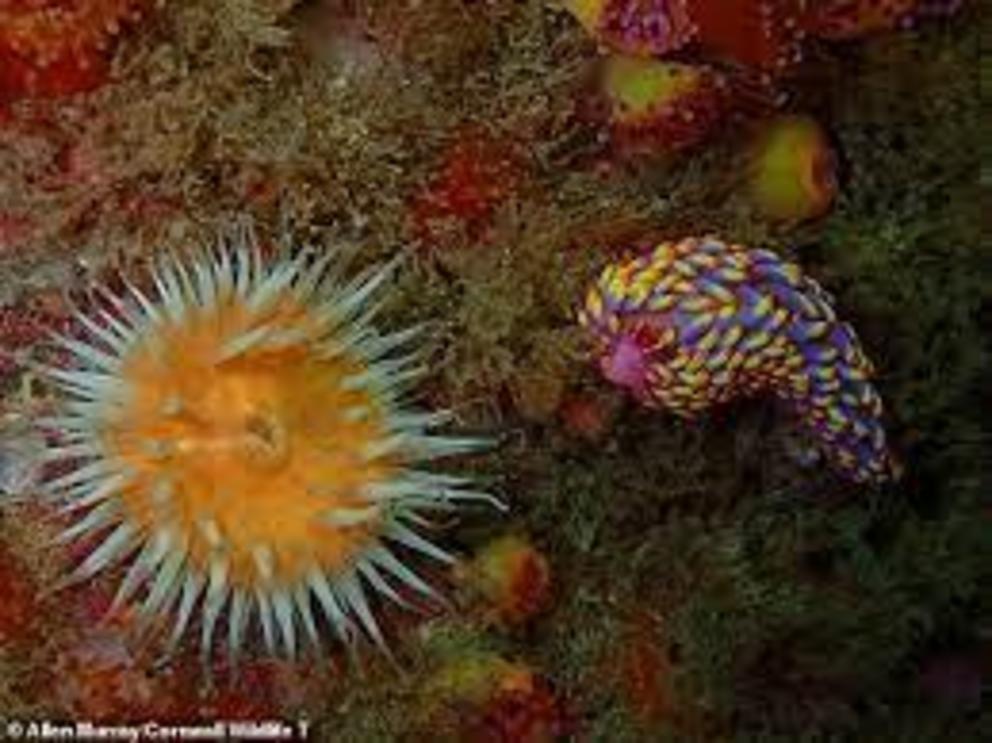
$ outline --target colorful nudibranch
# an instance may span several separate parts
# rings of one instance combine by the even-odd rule
[[[896,474],[881,422],[882,404],[870,381],[874,368],[865,356],[851,326],[835,317],[831,296],[793,264],[766,250],[750,249],[709,237],[662,243],[648,253],[605,269],[589,290],[578,320],[592,335],[601,370],[607,379],[627,389],[646,406],[666,409],[687,418],[737,397],[769,393],[786,401],[804,425],[816,436],[827,459],[843,474],[858,482],[883,482]]]

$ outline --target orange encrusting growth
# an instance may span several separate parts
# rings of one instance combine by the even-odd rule
[[[0,4],[0,20],[3,41],[14,53],[31,58],[44,66],[66,56],[90,52],[105,48],[126,22],[138,19],[148,3],[144,0],[51,0],[31,4],[4,0]]]
[[[150,4],[149,0],[0,0],[0,105],[24,98],[57,97],[95,89],[107,81],[110,68],[111,48],[124,27],[138,20]]]
[[[157,525],[173,523],[187,540],[191,562],[205,572],[221,534],[228,557],[230,583],[243,588],[269,584],[294,585],[314,567],[332,572],[343,568],[378,536],[379,516],[353,526],[327,522],[326,514],[333,509],[369,509],[377,506],[360,497],[363,487],[390,477],[394,469],[387,459],[367,460],[362,449],[387,436],[383,411],[367,390],[348,390],[343,382],[363,369],[344,355],[322,359],[310,337],[276,349],[261,346],[223,361],[224,343],[262,324],[295,330],[309,326],[305,310],[286,296],[264,318],[248,311],[242,298],[229,298],[208,310],[190,308],[181,323],[167,323],[136,346],[124,360],[121,376],[128,393],[118,422],[106,432],[106,450],[134,469],[135,478],[120,495],[133,520],[149,532]],[[271,575],[261,575],[255,554],[261,548],[271,556]],[[365,417],[349,416],[348,410],[367,410]]]

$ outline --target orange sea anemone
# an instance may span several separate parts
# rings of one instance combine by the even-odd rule
[[[68,398],[63,413],[45,421],[64,435],[49,457],[72,468],[49,484],[73,520],[63,539],[94,542],[73,575],[80,581],[120,563],[128,566],[113,605],[138,604],[139,618],[175,614],[171,642],[178,642],[194,615],[199,617],[201,650],[208,655],[218,622],[226,614],[227,648],[236,654],[256,616],[268,651],[294,655],[301,634],[317,643],[325,625],[346,644],[364,632],[381,647],[386,647],[369,600],[368,587],[401,605],[406,603],[397,589],[404,586],[432,597],[435,592],[409,568],[403,556],[414,551],[450,563],[451,556],[419,535],[410,524],[424,524],[422,513],[449,509],[462,500],[494,500],[487,494],[465,489],[468,479],[415,468],[414,463],[480,449],[486,441],[428,433],[451,415],[405,410],[401,395],[423,372],[416,353],[395,354],[417,336],[418,328],[379,335],[371,320],[383,303],[370,301],[391,277],[394,265],[370,268],[350,279],[341,278],[340,253],[303,250],[266,262],[247,237],[187,259],[162,259],[152,273],[154,298],[130,284],[123,297],[104,290],[107,309],[77,315],[88,336],[58,339],[76,358],[73,368],[47,370]]]

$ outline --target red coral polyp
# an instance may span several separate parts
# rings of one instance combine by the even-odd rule
[[[144,10],[147,0],[0,0],[0,101],[31,97],[53,97],[91,90],[106,81],[109,60],[107,51],[126,24],[137,19]]]
[[[477,128],[469,127],[459,132],[442,156],[440,166],[424,188],[414,196],[410,207],[415,234],[427,243],[437,243],[447,227],[453,227],[474,241],[485,239],[495,213],[514,193],[522,180],[523,160],[517,148],[511,144]]]

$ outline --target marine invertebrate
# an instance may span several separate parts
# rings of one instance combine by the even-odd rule
[[[799,221],[823,215],[829,208],[836,194],[835,160],[825,133],[815,121],[806,117],[788,116],[769,122],[760,130],[752,149],[750,159],[749,188],[750,196],[757,209],[772,219],[787,221]]]
[[[580,323],[591,332],[602,372],[613,383],[626,388],[645,405],[664,408],[684,417],[692,417],[713,406],[740,396],[769,392],[788,402],[799,418],[817,437],[826,456],[842,473],[856,481],[881,482],[893,476],[894,468],[880,420],[882,404],[870,381],[874,369],[862,351],[852,328],[835,317],[831,297],[793,264],[766,250],[755,250],[709,237],[663,242],[648,253],[606,268],[589,290],[579,314]]]
[[[27,96],[56,96],[92,89],[105,79],[107,61],[106,50],[125,25],[138,19],[146,6],[145,0],[0,0],[0,101]]]
[[[803,0],[724,0],[718,3],[707,0],[565,0],[565,6],[596,39],[611,49],[628,55],[666,57],[674,52],[692,50],[712,59],[718,59],[766,73],[780,72],[799,59],[803,31],[801,22],[805,13]]]
[[[697,28],[697,42],[704,56],[721,60],[769,75],[782,73],[801,59],[801,45],[804,35],[803,22],[806,12],[806,0],[724,0],[718,3],[707,0],[692,0],[690,15]]]
[[[515,535],[509,535],[497,539],[484,546],[472,561],[461,570],[466,583],[479,593],[492,607],[492,612],[497,619],[506,624],[520,624],[530,619],[546,607],[549,599],[551,580],[550,568],[545,557],[525,538]]]
[[[702,66],[625,56],[611,55],[603,64],[601,91],[608,107],[612,140],[621,152],[631,154],[647,152],[672,153],[696,146],[710,136],[726,114],[729,100],[726,82],[719,73]]]
[[[465,488],[467,479],[416,468],[415,463],[480,449],[485,440],[430,433],[451,414],[408,411],[400,397],[423,372],[415,352],[395,355],[417,336],[417,328],[380,335],[371,322],[382,301],[370,301],[393,273],[393,265],[369,268],[348,281],[340,275],[341,253],[301,251],[266,261],[247,236],[188,258],[164,258],[151,273],[156,299],[132,285],[123,297],[105,290],[106,309],[76,315],[87,335],[58,341],[75,356],[73,368],[49,368],[49,375],[68,397],[63,413],[45,422],[68,436],[49,456],[73,467],[47,485],[73,519],[62,539],[96,541],[72,576],[79,581],[120,563],[128,565],[113,604],[136,605],[142,619],[175,613],[171,641],[176,644],[198,612],[202,652],[209,654],[218,624],[226,612],[228,651],[238,653],[252,618],[258,619],[267,650],[294,655],[301,635],[318,642],[321,610],[335,636],[348,643],[364,633],[384,649],[385,643],[368,598],[368,587],[402,605],[399,585],[434,598],[434,591],[412,571],[398,548],[450,563],[452,557],[415,531],[427,512],[450,509],[458,502],[493,498]]]
[[[564,5],[593,37],[611,48],[624,53],[645,56],[661,56],[680,49],[694,39],[696,31],[690,13],[691,0],[564,0]]]
[[[432,731],[449,730],[460,740],[485,741],[523,741],[534,742],[558,740],[565,733],[569,723],[564,706],[547,683],[531,668],[521,663],[511,662],[493,652],[477,652],[463,655],[443,665],[425,684],[424,693],[428,706],[429,727]]]
[[[519,152],[512,145],[475,126],[466,126],[459,129],[442,155],[440,164],[435,174],[422,190],[415,195],[410,205],[415,234],[427,243],[441,242],[445,227],[462,231],[471,240],[484,239],[496,209],[508,200],[522,181],[523,162]]]

